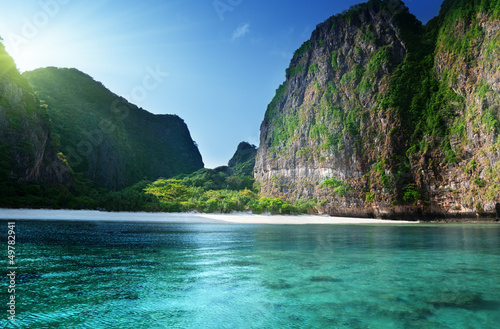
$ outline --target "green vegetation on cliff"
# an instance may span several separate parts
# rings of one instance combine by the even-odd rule
[[[191,173],[203,167],[203,163],[198,148],[192,140],[187,127],[183,120],[174,115],[154,115],[130,103],[126,100],[112,93],[100,83],[95,81],[89,76],[75,69],[60,69],[51,67],[23,73],[30,82],[41,100],[45,104],[55,132],[59,136],[62,152],[75,172],[80,173],[100,186],[116,190],[145,179],[155,179],[159,177],[171,177],[184,173]]]
[[[423,26],[401,1],[371,0],[319,24],[309,39],[294,54],[284,82],[280,87],[268,108],[261,129],[261,143],[255,171],[262,193],[281,196],[288,200],[317,198],[320,212],[372,216],[395,216],[400,213],[447,215],[495,214],[496,205],[500,200],[500,85],[498,78],[500,73],[500,0],[445,0],[438,16]],[[459,169],[471,161],[476,161],[475,169],[464,173]]]
[[[62,159],[58,151],[58,141],[52,133],[49,117],[45,107],[41,105],[28,82],[18,71],[13,60],[6,52],[4,46],[0,42],[0,203],[8,205],[27,195],[33,195],[38,201],[26,200],[27,205],[43,202],[43,196],[47,194],[58,194],[57,190],[63,190],[72,183],[73,178],[69,168]],[[43,189],[39,184],[48,187]]]
[[[107,189],[118,189],[138,182],[146,178],[153,179],[191,173],[203,167],[201,156],[183,120],[173,115],[154,115],[138,108],[112,93],[87,75],[75,69],[46,68],[20,74],[13,60],[5,51],[4,46],[0,44],[0,207],[91,209],[105,208],[110,194]]]

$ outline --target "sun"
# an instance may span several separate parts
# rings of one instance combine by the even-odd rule
[[[44,34],[31,38],[27,38],[21,35],[13,34],[9,34],[3,40],[7,52],[13,57],[18,69],[22,72],[32,70],[37,68],[54,65],[58,58],[62,56],[65,50],[57,45],[53,36],[51,36]]]

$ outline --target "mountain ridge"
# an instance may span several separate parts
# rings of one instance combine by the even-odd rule
[[[198,149],[191,138],[189,131],[183,120],[176,115],[155,115],[130,103],[125,99],[113,93],[88,75],[75,69],[63,69],[49,67],[22,73],[30,82],[42,101],[47,104],[55,132],[61,136],[61,148],[71,166],[99,185],[115,190],[132,185],[143,179],[153,180],[160,177],[172,177],[179,174],[194,172],[204,166]]]

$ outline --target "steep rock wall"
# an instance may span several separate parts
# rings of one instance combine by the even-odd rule
[[[401,2],[375,0],[357,6],[320,24],[306,43],[296,52],[287,71],[287,78],[268,107],[261,129],[261,138],[254,174],[264,194],[282,197],[289,200],[317,199],[319,212],[335,215],[390,217],[412,216],[419,217],[496,215],[499,203],[500,169],[498,163],[499,154],[498,71],[498,1],[492,0],[483,8],[484,2],[472,1],[445,2],[441,15],[423,27]]]

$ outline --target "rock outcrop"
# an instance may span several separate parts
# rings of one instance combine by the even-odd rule
[[[255,166],[255,162],[257,151],[256,145],[252,145],[246,142],[241,142],[238,146],[236,151],[232,158],[229,160],[228,165],[232,175],[241,176],[253,176],[253,171]]]
[[[266,113],[261,129],[261,138],[255,168],[255,177],[262,187],[262,193],[291,200],[316,198],[319,212],[333,215],[368,216],[396,218],[403,216],[426,217],[495,216],[500,199],[500,117],[499,113],[500,1],[445,1],[439,16],[423,26],[400,1],[372,0],[331,18],[317,26],[310,39],[296,51],[287,71],[286,81],[280,86]]]

